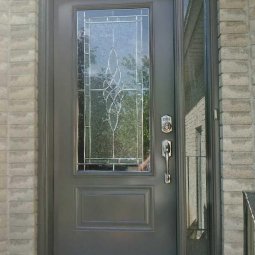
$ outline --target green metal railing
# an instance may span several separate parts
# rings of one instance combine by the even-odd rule
[[[243,192],[243,198],[244,218],[244,255],[255,255],[254,250],[254,246],[255,242],[254,238],[255,220],[255,192]]]

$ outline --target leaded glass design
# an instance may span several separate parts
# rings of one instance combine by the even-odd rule
[[[77,158],[79,171],[99,170],[104,171],[149,171],[150,137],[149,110],[150,92],[150,71],[149,38],[149,8],[139,9],[90,10],[77,12],[77,53],[78,67],[77,71],[78,83],[78,154]]]

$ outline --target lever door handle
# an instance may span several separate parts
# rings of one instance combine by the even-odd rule
[[[169,168],[169,160],[172,155],[172,142],[168,140],[164,140],[163,142],[162,140],[162,155],[165,159],[166,166],[165,177],[165,183],[168,184],[171,182],[171,176]]]

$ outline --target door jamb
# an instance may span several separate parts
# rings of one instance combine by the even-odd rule
[[[54,76],[53,63],[53,10],[54,6],[52,0],[39,0],[39,50],[38,57],[39,61],[38,76],[38,134],[39,138],[38,153],[38,234],[37,247],[38,255],[53,255],[53,207],[54,203],[53,198],[53,186],[54,182],[53,175],[53,100],[53,80]],[[213,113],[214,109],[218,109],[218,62],[217,58],[218,54],[217,43],[217,10],[216,1],[212,1],[204,0],[207,6],[206,10],[208,19],[206,24],[209,28],[207,35],[207,44],[209,49],[207,51],[208,71],[208,91],[210,103],[208,111],[209,117],[207,125],[213,127],[209,131],[209,140],[212,145],[208,148],[211,153],[212,157],[209,161],[209,168],[215,170],[211,172],[210,180],[212,180],[210,187],[210,211],[211,219],[210,226],[214,226],[210,234],[211,244],[210,250],[212,255],[217,255],[222,254],[221,241],[221,231],[220,182],[219,151],[219,125],[218,120],[213,120]],[[176,166],[178,179],[177,188],[177,210],[179,211],[177,221],[177,247],[179,255],[186,255],[186,237],[185,192],[185,180],[184,171],[185,167],[184,148],[184,125],[183,88],[183,52],[182,48],[183,42],[183,5],[181,0],[174,0],[175,12],[175,64],[176,68],[175,72],[176,124],[176,137],[178,137],[178,141],[176,149]]]
[[[184,126],[185,120],[183,100],[184,96],[183,69],[183,15],[183,1],[178,0],[174,0],[175,10],[174,24],[175,30],[174,29],[175,45],[175,99],[176,129],[176,141],[178,136],[178,142],[176,142],[176,161],[177,199],[177,227],[176,225],[177,233],[177,247],[178,255],[186,255],[186,226],[185,197],[186,191],[185,170],[185,157],[182,155],[185,155],[185,130]]]
[[[207,110],[206,131],[208,135],[207,145],[207,149],[209,157],[207,164],[208,171],[209,185],[209,228],[210,250],[212,255],[222,254],[222,230],[221,207],[221,179],[220,156],[220,136],[219,95],[219,72],[218,49],[218,16],[217,1],[204,0],[205,11],[206,41],[206,46],[205,50],[206,54],[206,61],[207,65],[206,72],[207,83],[206,94],[208,102]]]
[[[38,230],[37,249],[38,255],[53,255],[53,214],[54,199],[53,188],[54,181],[53,170],[53,122],[54,118],[53,113],[53,80],[54,76],[53,63],[53,26],[54,22],[53,15],[54,6],[52,0],[39,0],[39,12],[38,51],[38,101],[38,180]]]

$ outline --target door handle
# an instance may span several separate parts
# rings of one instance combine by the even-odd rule
[[[172,155],[172,142],[168,140],[163,140],[162,143],[162,155],[165,159],[166,166],[165,177],[165,183],[168,184],[171,182],[171,176],[169,168],[169,160]]]

